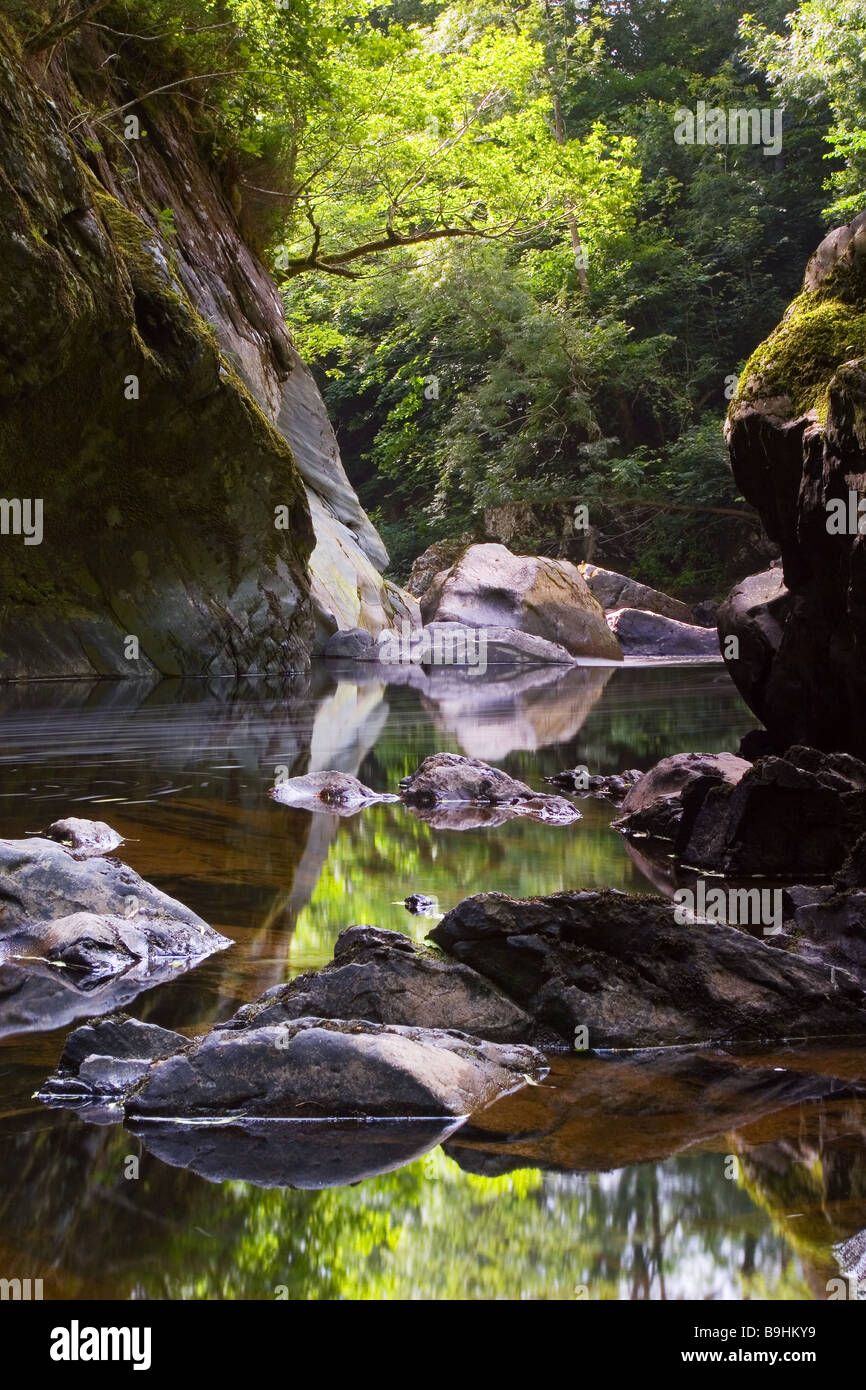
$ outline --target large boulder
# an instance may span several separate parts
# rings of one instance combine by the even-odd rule
[[[255,1003],[245,1006],[221,1027],[228,1030],[275,1025],[305,1017],[340,1019],[363,1018],[372,1022],[441,1029],[455,1029],[492,1042],[544,1042],[536,1025],[527,1013],[474,971],[397,932],[356,925],[342,932],[335,945],[333,961],[319,971],[308,972],[266,992]]]
[[[543,1057],[531,1047],[483,1042],[460,1033],[366,1022],[306,1018],[283,1024],[210,1033],[173,1056],[153,1064],[125,1104],[127,1116],[153,1117],[306,1116],[436,1116],[468,1114],[545,1073]]]
[[[514,628],[563,646],[575,656],[620,660],[620,647],[607,626],[602,609],[574,564],[541,556],[515,556],[501,544],[484,544],[469,546],[450,569],[437,576],[423,596],[421,610],[425,622],[456,622],[479,628]]]
[[[607,621],[626,656],[696,659],[710,658],[721,661],[718,636],[715,630],[676,620],[655,613],[634,608],[622,608],[607,613]]]
[[[554,1029],[566,1044],[574,1045],[577,1028],[588,1028],[588,1047],[645,1047],[727,1040],[740,1042],[837,1034],[866,1035],[866,997],[861,986],[846,976],[832,977],[828,967],[799,959],[731,926],[715,923],[678,924],[671,904],[608,891],[556,893],[546,898],[516,900],[495,892],[466,899],[443,918],[430,935],[445,951],[487,977],[538,1020]]]
[[[720,632],[740,639],[740,651],[727,659],[734,682],[779,743],[804,742],[820,749],[866,753],[866,728],[862,716],[866,695],[866,541],[856,509],[866,467],[866,212],[830,234],[809,263],[802,294],[792,303],[779,326],[748,360],[730,408],[726,434],[737,487],[758,510],[767,534],[782,549],[782,576],[761,576],[736,590],[720,613]],[[838,527],[829,510],[841,506],[842,520]]]
[[[582,562],[578,567],[589,588],[606,612],[624,608],[638,609],[661,615],[681,623],[690,624],[694,622],[693,614],[688,605],[648,586],[610,570],[599,567],[588,562]]]

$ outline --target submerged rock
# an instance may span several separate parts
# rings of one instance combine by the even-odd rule
[[[580,766],[544,778],[543,780],[574,796],[595,797],[619,803],[643,775],[639,769],[630,769],[618,774],[596,774],[590,775],[585,767]]]
[[[417,893],[410,895],[402,902],[408,912],[412,915],[430,916],[438,912],[438,899],[424,894]]]
[[[632,656],[680,658],[711,658],[721,661],[718,636],[715,630],[662,616],[656,613],[634,608],[622,608],[607,613],[607,620],[625,655]]]
[[[69,817],[52,823],[43,833],[43,837],[57,841],[70,851],[75,858],[84,858],[101,856],[110,852],[123,843],[123,838],[105,822],[88,820],[75,817]]]
[[[464,900],[433,929],[430,938],[458,960],[483,974],[538,1021],[553,1028],[564,1042],[573,1046],[577,1028],[586,1027],[588,1048],[643,1047],[716,1041],[756,1041],[793,1037],[866,1034],[866,997],[861,987],[819,965],[800,960],[728,925],[709,923],[679,925],[668,903],[608,891],[559,893],[543,898],[517,900],[492,892]]]
[[[426,758],[416,771],[399,782],[402,800],[427,818],[429,813],[469,806],[494,807],[511,815],[523,815],[557,824],[569,824],[580,818],[580,812],[562,797],[536,793],[530,787],[482,761],[454,754],[440,753]],[[457,816],[447,828],[469,828]]]
[[[483,976],[434,950],[417,944],[400,933],[366,926],[354,926],[341,933],[334,948],[334,960],[319,971],[308,972],[266,992],[255,1003],[245,1006],[221,1028],[233,1030],[285,1023],[299,1018],[364,1019],[377,1023],[456,1030],[493,1042],[538,1042],[539,1030],[531,1018]]]
[[[339,815],[350,815],[368,805],[383,802],[395,802],[400,799],[395,795],[387,793],[377,793],[350,774],[329,770],[289,779],[276,785],[270,792],[272,798],[282,804],[308,810],[325,811]]]
[[[501,544],[480,544],[468,546],[450,568],[436,576],[423,594],[421,609],[425,623],[455,622],[478,628],[517,629],[565,647],[572,655],[620,661],[622,652],[606,623],[601,606],[593,596],[578,569],[570,562],[539,556],[515,556]]]

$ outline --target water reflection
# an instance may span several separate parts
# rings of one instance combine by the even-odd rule
[[[570,1298],[645,1297],[826,1297],[826,1281],[859,1259],[866,1220],[865,1112],[862,1053],[588,1059],[558,1064],[545,1083],[499,1103],[421,1158],[412,1157],[445,1136],[342,1130],[338,1144],[288,1133],[276,1148],[265,1132],[137,1135],[119,1125],[98,1126],[40,1106],[30,1096],[57,1065],[63,1034],[7,1038],[0,1049],[0,1275],[44,1277],[46,1297],[274,1298],[280,1288],[292,1298]],[[430,923],[400,905],[412,892],[436,896],[443,912],[468,893],[494,889],[520,896],[599,885],[647,892],[654,868],[635,860],[609,824],[616,808],[596,800],[580,801],[583,819],[567,828],[519,820],[458,831],[425,825],[400,805],[378,805],[350,820],[287,810],[266,798],[279,765],[293,776],[333,767],[390,791],[430,753],[447,750],[486,757],[541,791],[544,776],[581,763],[603,774],[648,765],[673,752],[733,749],[753,721],[719,669],[595,669],[510,684],[498,667],[470,696],[434,671],[421,687],[384,685],[379,671],[341,682],[323,668],[294,688],[246,682],[16,686],[0,690],[0,835],[17,836],[68,813],[99,816],[128,838],[120,856],[235,941],[235,947],[134,1001],[134,1015],[193,1035],[292,974],[329,959],[338,931],[358,921],[423,936]],[[730,1155],[738,1159],[737,1177],[724,1176]]]

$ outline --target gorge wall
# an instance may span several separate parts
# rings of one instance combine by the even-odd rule
[[[349,484],[318,388],[291,343],[277,286],[242,236],[232,195],[194,128],[188,103],[170,90],[141,99],[154,85],[147,56],[90,26],[51,53],[28,56],[11,24],[0,18],[0,530],[0,677],[281,674],[302,670],[331,631],[355,625],[377,631],[409,611],[401,592],[381,578],[388,554]],[[123,138],[128,115],[138,117],[140,139]]]

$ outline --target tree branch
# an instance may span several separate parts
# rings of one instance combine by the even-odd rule
[[[50,23],[25,43],[25,48],[28,52],[37,53],[64,39],[89,18],[107,5],[108,0],[90,0],[74,16],[69,16],[69,4],[64,6],[61,18]]]

